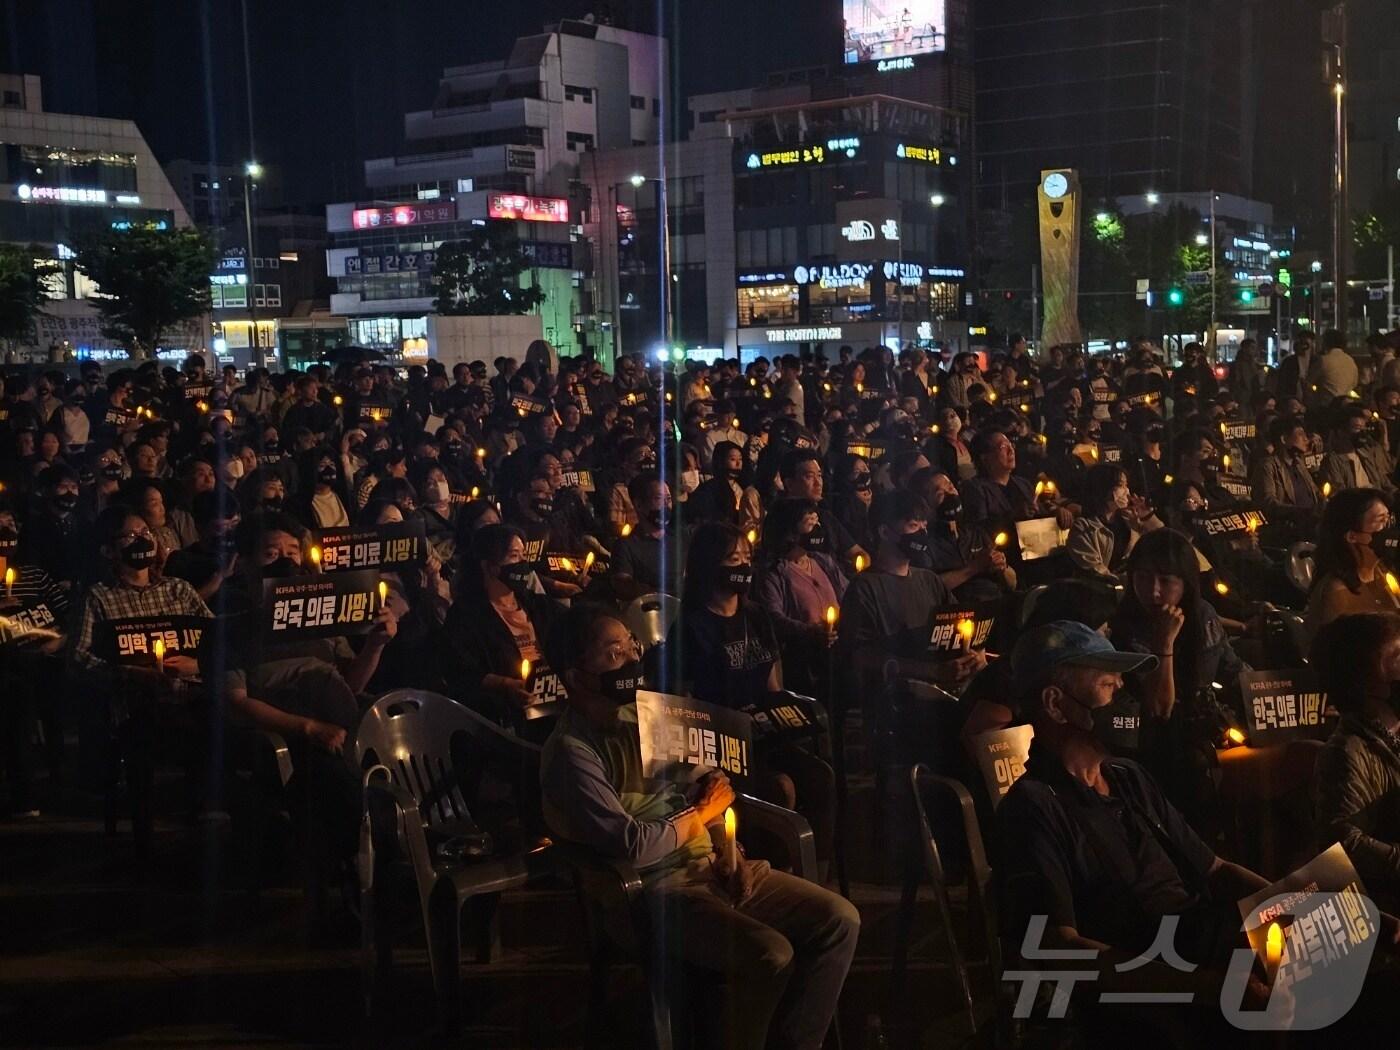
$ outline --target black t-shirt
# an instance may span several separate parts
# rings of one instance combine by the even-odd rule
[[[738,612],[732,617],[722,617],[703,607],[686,611],[671,631],[668,642],[674,656],[678,646],[681,680],[691,682],[691,695],[705,702],[735,708],[758,702],[767,693],[771,668],[780,656],[774,623],[765,609],[746,601],[741,601]]]
[[[1106,760],[1102,768],[1111,793],[1105,797],[1067,774],[1056,758],[1033,745],[1027,771],[1004,798],[997,812],[997,840],[1002,851],[998,871],[1008,889],[1007,899],[1013,931],[1022,931],[1030,915],[1046,914],[1049,926],[1071,926],[1080,934],[1126,950],[1139,951],[1151,943],[1162,915],[1191,913],[1207,903],[1202,888],[1215,857],[1142,767],[1123,757]]]

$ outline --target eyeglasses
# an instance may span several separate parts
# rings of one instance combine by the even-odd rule
[[[124,531],[117,534],[116,539],[123,545],[138,538],[151,536],[151,531],[147,528],[133,531]]]
[[[642,649],[637,639],[629,632],[627,641],[614,643],[607,648],[605,655],[608,662],[614,662],[640,659],[642,655]]]

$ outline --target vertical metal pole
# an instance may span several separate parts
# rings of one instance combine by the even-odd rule
[[[1347,34],[1347,15],[1345,2],[1340,2],[1333,11],[1336,40],[1332,41],[1335,59],[1332,89],[1334,104],[1333,238],[1333,265],[1334,299],[1333,324],[1339,331],[1346,332],[1346,254],[1348,230],[1346,105],[1346,77],[1345,70]]]
[[[254,227],[251,204],[252,194],[251,190],[252,176],[245,165],[243,180],[245,211],[245,226],[247,242],[247,254],[245,258],[245,270],[248,283],[246,287],[251,329],[250,334],[250,345],[251,349],[250,362],[254,367],[261,367],[266,364],[261,355],[258,333],[255,291],[255,278],[254,262],[255,254]]]
[[[1211,250],[1210,273],[1211,290],[1210,299],[1211,312],[1209,336],[1208,357],[1213,363],[1216,359],[1218,347],[1217,329],[1218,321],[1217,247],[1216,228],[1216,192],[1212,190],[1210,196],[1210,232]]]
[[[1388,266],[1387,289],[1387,316],[1386,323],[1388,329],[1396,326],[1395,303],[1395,251],[1394,246],[1388,246],[1387,251]]]
[[[1031,271],[1031,318],[1032,342],[1036,347],[1038,355],[1042,351],[1039,345],[1040,335],[1039,280],[1039,264],[1032,264]]]
[[[669,216],[665,171],[664,166],[662,177],[657,179],[657,199],[661,222],[662,250],[662,282],[664,290],[664,316],[665,332],[664,339],[668,352],[674,345],[674,319],[672,261],[670,239]]]

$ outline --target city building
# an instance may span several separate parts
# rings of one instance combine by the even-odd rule
[[[975,5],[977,184],[981,207],[1000,210],[1030,198],[1044,168],[1076,168],[1087,199],[1105,200],[1130,194],[1214,191],[1248,196],[1251,190],[1253,146],[1253,61],[1250,4],[1205,0],[1166,0],[1146,6],[1133,0],[1066,0],[1049,7],[1039,0],[1002,0]]]
[[[585,319],[607,352],[680,346],[696,356],[755,356],[823,350],[834,359],[837,346],[965,345],[970,205],[970,111],[972,96],[964,3],[924,0],[903,5],[903,17],[877,18],[864,0],[845,0],[846,50],[829,65],[771,74],[763,85],[690,97],[690,136],[664,150],[634,149],[594,154],[582,168],[589,198],[583,232],[593,246],[592,317]],[[666,221],[659,221],[663,158],[665,167]],[[661,275],[670,271],[670,295]]]
[[[202,228],[217,229],[244,222],[244,181],[246,177],[244,164],[225,164],[181,158],[165,163],[163,170],[193,222]],[[255,214],[279,206],[282,202],[277,169],[262,168],[255,183]]]
[[[662,88],[667,82],[666,48],[660,38],[583,20],[563,22],[517,41],[506,59],[445,69],[432,108],[405,114],[405,153],[366,161],[364,168],[365,194],[360,200],[328,205],[326,268],[336,287],[331,299],[331,312],[347,319],[352,343],[397,353],[421,354],[433,305],[432,269],[437,249],[485,223],[509,223],[534,263],[525,279],[546,292],[541,314],[544,336],[564,354],[576,354],[595,344],[580,318],[593,312],[581,276],[590,264],[578,240],[579,160],[590,152],[651,144],[659,140]]]
[[[0,74],[0,241],[35,246],[43,259],[59,267],[47,284],[51,300],[38,320],[31,353],[58,359],[71,355],[102,359],[127,357],[115,340],[103,335],[97,311],[90,299],[95,286],[75,269],[73,246],[80,237],[104,229],[151,223],[160,228],[189,227],[190,217],[135,124],[130,121],[46,112],[38,76]],[[194,323],[167,335],[160,355],[173,358],[204,345],[204,328]]]
[[[301,323],[318,311],[327,311],[333,286],[325,271],[327,237],[325,217],[285,208],[255,215],[253,254],[251,260],[243,220],[218,230],[220,257],[211,281],[211,307],[214,329],[213,349],[219,358],[241,365],[266,363],[275,367],[286,367],[287,358],[312,359],[320,352],[343,344],[349,340],[344,319],[312,325]]]
[[[1351,0],[1349,11],[1347,86],[1349,135],[1348,156],[1349,202],[1352,217],[1383,212],[1400,200],[1400,76],[1396,76],[1400,58],[1400,6],[1388,0]],[[1363,279],[1385,277],[1384,273],[1357,273]]]

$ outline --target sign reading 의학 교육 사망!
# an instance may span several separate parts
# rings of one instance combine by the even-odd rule
[[[264,637],[269,641],[363,635],[371,630],[384,603],[379,587],[380,578],[377,570],[364,569],[344,572],[302,575],[264,580],[262,615]]]
[[[106,658],[119,665],[132,667],[153,666],[158,662],[156,642],[161,642],[160,656],[196,656],[204,631],[212,621],[204,617],[182,615],[127,618],[103,622],[98,645]]]
[[[689,784],[714,769],[726,773],[736,787],[742,789],[751,773],[753,722],[748,714],[689,698],[639,689],[636,704],[644,776]]]
[[[934,610],[927,647],[934,652],[955,652],[965,648],[980,649],[984,647],[994,625],[996,612],[1000,606],[999,602],[944,606]]]

